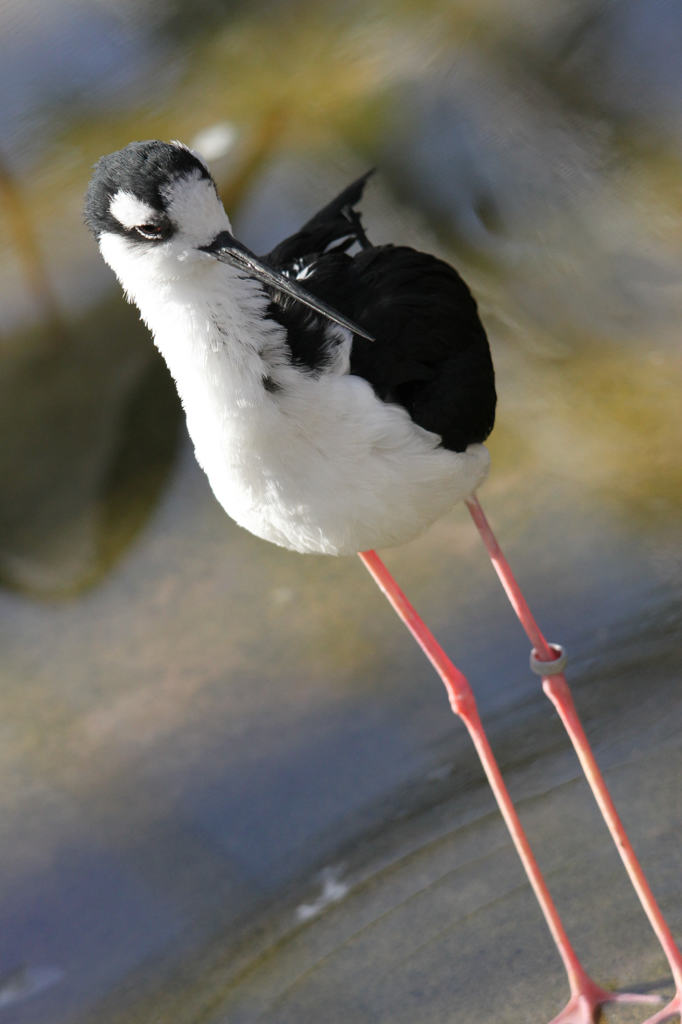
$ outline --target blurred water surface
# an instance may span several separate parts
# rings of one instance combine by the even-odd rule
[[[490,445],[494,468],[481,496],[547,634],[568,646],[577,703],[619,808],[674,932],[680,937],[680,423],[680,207],[682,7],[671,0],[565,4],[375,0],[361,4],[5,0],[0,10],[0,419],[0,779],[0,1020],[29,1024],[100,1022],[408,1022],[549,1020],[566,998],[564,978],[463,728],[450,716],[440,685],[354,559],[303,558],[265,545],[227,521],[194,462],[175,392],[148,338],[81,225],[82,196],[95,158],[136,138],[178,138],[205,148],[240,238],[263,252],[368,165],[379,168],[362,207],[371,239],[410,243],[450,259],[472,285],[488,328],[498,374],[499,418]],[[630,891],[562,731],[527,669],[527,649],[463,509],[456,509],[418,541],[386,555],[389,565],[473,684],[510,788],[573,939],[592,974],[608,986],[668,987],[667,966]],[[642,1010],[605,1014],[605,1020],[640,1021]]]

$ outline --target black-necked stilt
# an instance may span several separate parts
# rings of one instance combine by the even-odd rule
[[[368,175],[359,179],[267,256],[259,259],[236,239],[202,157],[179,143],[136,142],[98,162],[87,193],[86,220],[128,297],[136,303],[176,381],[199,462],[227,513],[254,534],[296,551],[341,554],[358,553],[441,674],[453,708],[467,726],[566,968],[572,996],[553,1024],[589,1024],[602,1002],[656,998],[607,993],[588,977],[569,942],[508,795],[481,724],[470,687],[427,630],[372,549],[410,540],[461,499],[467,504],[531,640],[545,689],[561,714],[643,905],[670,961],[677,988],[676,1000],[648,1022],[660,1022],[678,1010],[682,988],[682,960],[630,847],[579,723],[559,664],[524,603],[474,493],[488,471],[488,453],[483,444],[493,426],[496,400],[493,369],[487,339],[470,292],[455,270],[440,260],[407,247],[370,244],[355,210]]]
[[[341,554],[401,543],[415,536],[481,483],[488,466],[488,453],[481,443],[493,427],[495,403],[494,377],[487,340],[467,286],[446,263],[404,247],[369,245],[354,209],[366,179],[360,179],[290,238],[260,260],[235,239],[207,167],[183,146],[153,142],[133,144],[97,163],[85,210],[104,256],[139,309],[175,379],[197,455],[221,504],[232,518],[258,536],[297,551]],[[347,252],[356,241],[362,247],[354,257]]]

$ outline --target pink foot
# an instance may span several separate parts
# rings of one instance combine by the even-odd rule
[[[552,1020],[549,1024],[595,1024],[599,1017],[599,1008],[606,1003],[658,1003],[662,1001],[661,997],[655,994],[621,993],[612,992],[602,989],[589,979],[585,978],[582,983],[580,991],[572,996],[561,1012]],[[649,1019],[645,1024],[661,1024],[667,1017],[658,1015]],[[670,1006],[663,1012],[670,1011]]]
[[[676,1017],[682,1020],[682,992],[678,991],[671,1001],[661,1010],[653,1016],[647,1019],[643,1024],[663,1024],[663,1022],[671,1020]]]

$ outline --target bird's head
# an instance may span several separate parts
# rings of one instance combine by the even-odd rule
[[[310,294],[298,284],[257,257],[232,235],[230,223],[206,164],[198,154],[181,143],[153,140],[132,143],[121,150],[103,157],[97,163],[87,191],[84,213],[86,223],[96,238],[104,259],[114,271],[128,294],[139,305],[145,293],[165,285],[179,287],[184,280],[196,284],[198,278],[215,270],[216,261],[235,268],[238,276],[258,281],[276,299],[285,295],[298,301],[354,332],[367,336],[363,330]]]
[[[207,166],[199,155],[180,143],[155,141],[133,142],[121,150],[103,157],[96,164],[85,200],[85,221],[97,240],[104,258],[127,288],[132,291],[130,277],[174,280],[192,272],[192,267],[208,258],[200,247],[208,245],[221,233],[230,231],[230,224]]]

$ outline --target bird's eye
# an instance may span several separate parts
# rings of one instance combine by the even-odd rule
[[[164,234],[164,229],[162,224],[149,222],[141,225],[136,225],[133,230],[141,237],[148,240],[156,240],[162,238]]]

